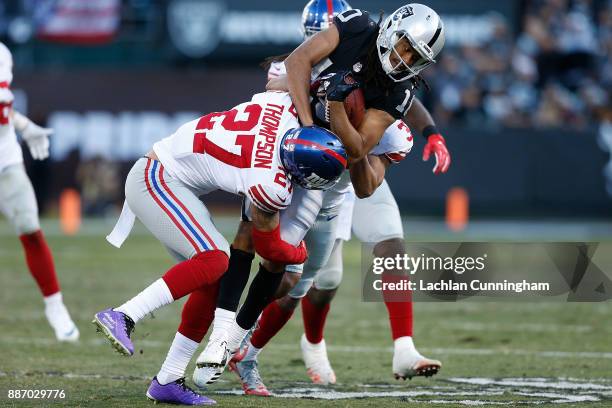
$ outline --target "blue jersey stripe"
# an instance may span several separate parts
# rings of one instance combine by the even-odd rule
[[[197,240],[206,250],[210,249],[203,239],[195,230],[192,225],[188,222],[184,216],[169,199],[163,192],[158,185],[155,175],[157,167],[158,162],[155,160],[151,172],[151,177],[153,185],[155,189],[161,197],[168,205],[173,211],[182,221],[184,225],[185,225]]]

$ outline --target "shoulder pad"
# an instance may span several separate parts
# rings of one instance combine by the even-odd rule
[[[352,10],[347,10],[335,16],[333,20],[334,24],[337,28],[340,34],[341,41],[344,37],[360,33],[376,25],[374,21],[370,19],[369,12],[357,9],[350,9]]]

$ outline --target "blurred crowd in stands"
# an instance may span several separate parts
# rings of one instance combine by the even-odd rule
[[[498,124],[511,127],[545,127],[562,125],[578,128],[594,125],[603,121],[612,121],[610,106],[612,95],[612,1],[595,3],[591,0],[534,0],[526,3],[522,19],[521,30],[514,37],[506,20],[498,18],[494,37],[489,43],[479,47],[465,47],[458,49],[445,49],[439,63],[424,75],[433,90],[424,97],[440,123],[464,123],[477,125]]]

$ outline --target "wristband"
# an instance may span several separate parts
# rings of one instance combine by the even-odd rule
[[[436,134],[441,134],[435,125],[429,125],[422,129],[422,136],[426,139],[430,136]]]

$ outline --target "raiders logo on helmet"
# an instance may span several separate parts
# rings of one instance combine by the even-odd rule
[[[415,15],[412,7],[408,5],[407,5],[402,7],[395,13],[397,13],[394,17],[395,20],[400,19]]]

